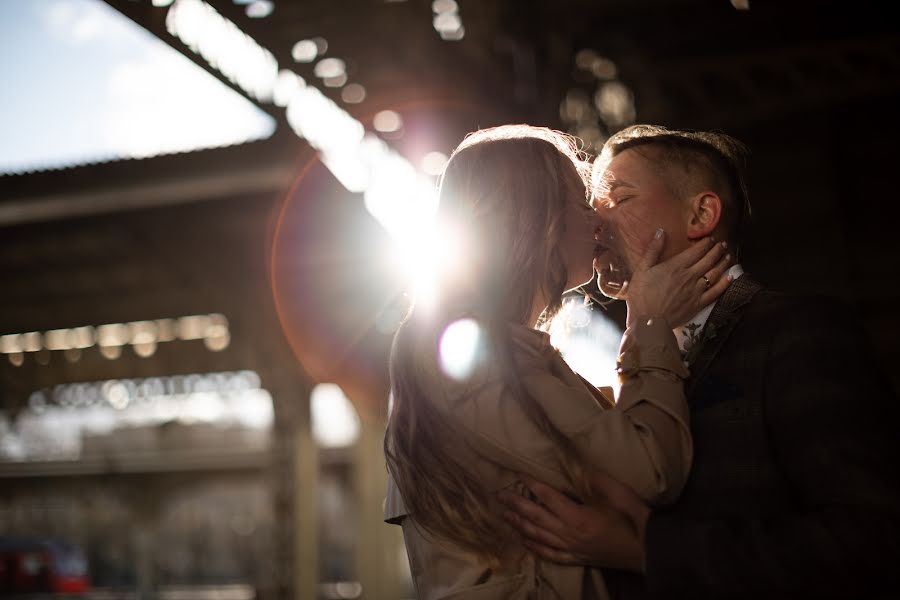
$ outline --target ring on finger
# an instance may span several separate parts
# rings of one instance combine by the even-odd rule
[[[700,277],[703,281],[706,289],[710,288],[711,283],[708,277],[705,274]]]

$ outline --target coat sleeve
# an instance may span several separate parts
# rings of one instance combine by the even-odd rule
[[[827,304],[788,315],[782,323],[772,323],[775,332],[765,371],[765,409],[770,447],[791,496],[792,512],[763,520],[717,519],[698,520],[662,513],[651,516],[646,533],[646,584],[653,597],[668,598],[808,598],[882,597],[873,592],[882,589],[897,590],[900,555],[898,472],[897,397],[880,373],[861,327],[846,322],[847,308]]]
[[[692,451],[682,379],[686,374],[671,330],[662,321],[640,324],[625,333],[619,362],[623,380],[618,405],[611,409],[602,407],[576,374],[570,370],[555,350],[542,365],[521,369],[520,377],[525,387],[539,405],[546,419],[564,436],[570,439],[589,465],[605,471],[631,486],[641,496],[653,502],[671,499],[681,489],[688,473]],[[478,453],[493,462],[512,470],[526,473],[570,494],[575,494],[574,483],[565,476],[560,450],[523,409],[521,399],[514,397],[496,377],[474,393],[449,394],[445,402],[437,402],[444,416]]]

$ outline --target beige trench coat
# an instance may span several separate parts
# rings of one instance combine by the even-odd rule
[[[610,389],[603,395],[570,369],[542,331],[514,326],[515,358],[523,381],[555,427],[572,441],[587,463],[630,485],[642,497],[654,505],[674,501],[686,481],[692,456],[687,407],[681,379],[687,375],[672,331],[661,321],[642,322],[626,331],[620,347],[619,366],[622,382],[618,401],[613,408]],[[519,473],[526,473],[574,496],[574,484],[565,476],[559,450],[530,420],[514,397],[507,393],[495,368],[485,370],[476,386],[450,383],[437,367],[435,351],[418,351],[422,380],[435,383],[435,393],[421,400],[433,402],[448,422],[447,433],[461,463],[468,465],[490,495],[517,482]],[[554,564],[537,559],[517,544],[510,545],[502,570],[492,570],[471,553],[431,537],[416,526],[415,515],[408,514],[396,485],[390,477],[384,512],[386,522],[402,525],[410,566],[419,600],[456,599],[552,599],[609,598],[601,573],[595,569]]]

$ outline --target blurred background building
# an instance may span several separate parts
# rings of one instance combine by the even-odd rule
[[[894,222],[900,36],[886,6],[866,2],[745,0],[558,0],[554,3],[494,0],[0,0],[0,589],[0,597],[60,592],[112,599],[413,598],[400,532],[380,523],[385,474],[381,445],[387,409],[387,352],[409,291],[427,283],[435,183],[451,151],[468,131],[521,121],[570,131],[595,153],[610,134],[633,122],[722,130],[746,141],[753,151],[753,225],[742,262],[758,279],[772,286],[840,296],[861,315],[885,369],[900,361],[898,255]],[[598,385],[614,382],[613,359],[624,315],[618,304],[586,307],[576,300],[555,337],[568,361]]]

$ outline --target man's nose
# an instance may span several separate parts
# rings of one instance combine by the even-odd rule
[[[595,211],[595,215],[592,219],[592,224],[594,228],[594,239],[604,245],[609,245],[615,236],[614,235],[615,226],[612,221],[610,213],[602,210]]]
[[[593,213],[591,216],[591,220],[598,224],[598,226],[604,226],[608,221],[607,215],[604,214],[604,211],[597,209],[592,203]]]

